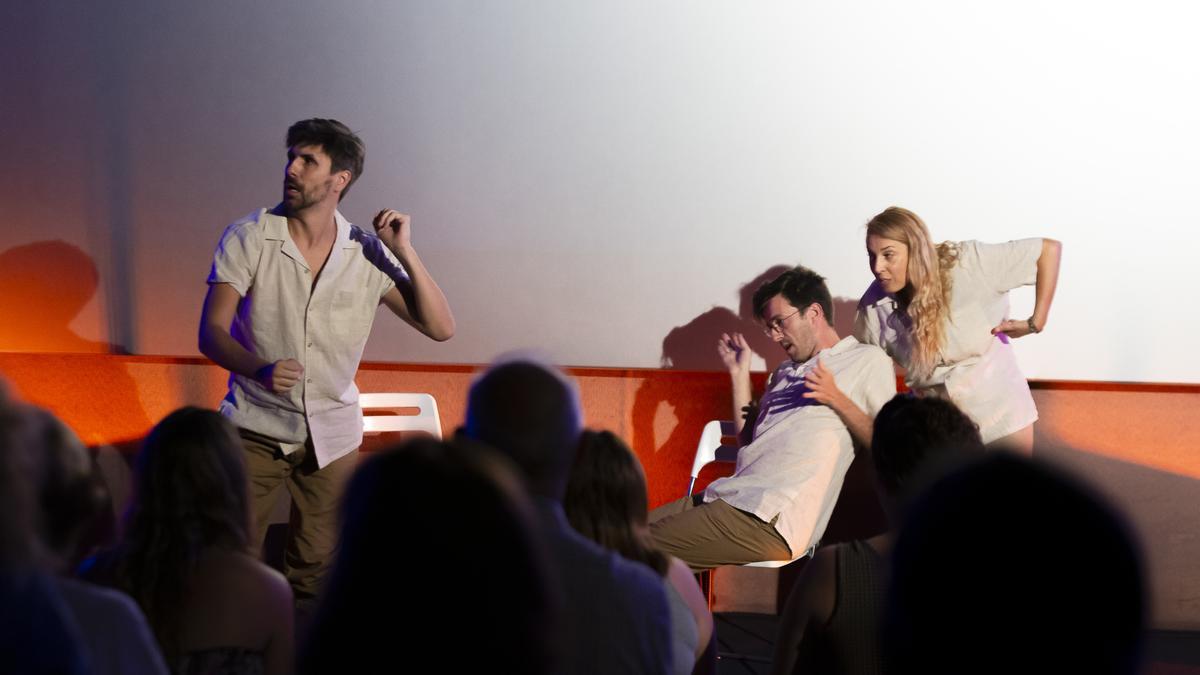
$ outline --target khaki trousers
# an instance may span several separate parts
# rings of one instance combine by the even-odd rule
[[[791,560],[791,552],[786,542],[771,523],[766,522],[751,514],[733,507],[721,500],[705,503],[701,502],[701,495],[694,495],[671,502],[653,510],[649,516],[650,533],[661,550],[682,560],[696,571],[727,565],[735,565],[768,560]]]
[[[265,435],[244,429],[238,429],[244,445],[252,508],[256,527],[255,542],[261,551],[272,512],[285,485],[292,501],[283,571],[292,586],[297,606],[306,606],[316,598],[334,557],[338,535],[338,512],[344,487],[356,467],[358,456],[358,449],[319,470],[310,440],[304,448],[287,455],[283,454],[279,441]]]

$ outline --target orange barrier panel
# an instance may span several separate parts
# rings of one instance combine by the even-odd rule
[[[1036,456],[1058,463],[1092,483],[1126,513],[1145,544],[1156,628],[1200,630],[1200,570],[1193,563],[1200,555],[1200,387],[1192,385],[1149,385],[1110,383],[1037,382],[1032,385],[1041,416],[1035,435]],[[109,446],[109,470],[124,470],[139,438],[160,418],[181,405],[215,407],[225,392],[226,372],[204,359],[86,354],[0,353],[0,371],[19,397],[53,410],[92,447]],[[569,368],[579,383],[587,426],[612,430],[631,444],[646,469],[651,507],[683,496],[699,431],[707,420],[730,416],[728,380],[724,373],[645,369]],[[462,424],[466,397],[476,366],[363,363],[356,378],[362,391],[425,391],[437,398],[443,428],[448,434]],[[883,525],[871,491],[868,465],[855,461],[827,534],[825,543],[869,534]],[[1020,542],[998,543],[998,555],[1010,550],[1021,556]]]

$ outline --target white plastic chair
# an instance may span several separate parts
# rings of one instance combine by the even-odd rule
[[[736,437],[737,433],[735,422],[728,420],[711,420],[704,426],[697,446],[686,496],[691,496],[697,479],[702,469],[713,461],[736,462],[738,450],[737,445],[725,444],[723,439]],[[789,560],[777,560],[746,563],[742,567],[779,568],[805,557],[810,556],[815,552],[816,543],[807,550]]]
[[[736,462],[739,447],[735,444],[724,444],[725,438],[735,438],[737,434],[735,422],[728,420],[711,420],[704,426],[697,446],[686,496],[691,497],[697,479],[702,469],[713,461]],[[789,560],[758,561],[744,564],[739,567],[772,568],[781,568],[802,558],[810,556],[815,552],[816,543],[807,550]],[[714,602],[715,570],[705,570],[698,575],[704,579],[701,583],[710,611]],[[718,651],[717,656],[718,660],[736,660],[769,663],[771,659],[740,653]]]
[[[429,393],[360,393],[359,402],[363,412],[364,433],[373,433],[411,431],[425,431],[438,440],[443,438],[436,400]],[[393,409],[414,409],[418,411],[414,414],[402,414]],[[366,414],[370,411],[388,410],[391,414]]]

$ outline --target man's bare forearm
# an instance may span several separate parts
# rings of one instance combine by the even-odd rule
[[[218,365],[234,373],[250,378],[256,378],[260,370],[272,363],[252,353],[235,340],[229,331],[216,326],[206,325],[201,328],[199,340],[200,352]]]
[[[410,311],[413,321],[419,330],[434,340],[443,341],[450,339],[454,335],[456,323],[446,297],[421,260],[413,246],[397,246],[392,252],[409,273],[412,286],[410,303]]]

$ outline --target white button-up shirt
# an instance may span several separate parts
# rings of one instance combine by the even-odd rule
[[[354,378],[381,298],[398,283],[408,284],[408,275],[380,239],[349,223],[340,213],[335,213],[336,240],[314,287],[312,270],[290,236],[286,218],[262,209],[228,226],[216,250],[208,284],[229,283],[242,297],[230,332],[247,349],[267,361],[295,358],[304,368],[302,380],[282,395],[266,389],[253,379],[231,373],[228,394],[219,409],[238,426],[279,440],[286,454],[301,448],[310,436],[318,464],[322,467],[360,446],[362,438],[362,420]]]
[[[773,525],[796,557],[818,542],[826,528],[854,454],[852,439],[843,422],[832,409],[802,395],[808,390],[804,379],[820,360],[832,372],[840,389],[871,418],[896,393],[895,376],[891,359],[877,347],[862,344],[848,336],[803,363],[787,361],[774,371],[759,405],[760,410],[752,442],[739,450],[735,475],[712,482],[704,493],[704,502],[720,499]]]
[[[948,398],[977,423],[985,444],[1026,427],[1037,419],[1037,412],[1026,380],[1018,368],[1015,356],[1006,338],[992,335],[990,330],[1009,317],[1008,291],[1014,288],[1035,283],[1037,262],[1042,252],[1042,239],[1033,238],[994,244],[966,241],[958,243],[958,256],[950,274],[951,284],[949,313],[944,326],[944,343],[940,352],[939,363],[928,377],[918,378],[910,368],[913,345],[910,321],[892,296],[883,293],[877,281],[870,286],[859,303],[854,335],[864,342],[880,346],[907,370],[906,381],[909,387],[922,393]]]

